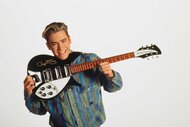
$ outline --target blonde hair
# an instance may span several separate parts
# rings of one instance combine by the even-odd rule
[[[46,38],[47,43],[48,42],[48,38],[50,35],[62,30],[64,30],[67,36],[69,37],[68,30],[68,26],[62,22],[54,22],[52,23],[51,23],[45,27],[45,29],[42,34],[42,36],[45,40]]]

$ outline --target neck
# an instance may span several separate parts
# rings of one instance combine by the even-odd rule
[[[93,61],[83,63],[70,66],[70,69],[72,74],[75,73],[91,69],[96,67],[100,65],[99,64],[103,62],[107,62],[112,63],[124,60],[131,58],[134,58],[135,57],[134,52],[129,52],[131,53],[128,53],[120,55],[115,56],[102,59],[98,59]]]

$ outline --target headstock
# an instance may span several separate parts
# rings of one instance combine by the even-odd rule
[[[161,54],[161,50],[155,45],[153,45],[144,47],[139,48],[135,53],[134,51],[135,57],[137,57],[145,58],[156,55],[160,55]]]

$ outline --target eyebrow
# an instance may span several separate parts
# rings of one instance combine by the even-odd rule
[[[59,41],[57,42],[55,42],[49,41],[50,45],[52,43],[58,43]],[[64,38],[60,40],[61,41],[68,39],[67,37]]]

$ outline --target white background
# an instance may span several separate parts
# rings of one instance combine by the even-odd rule
[[[112,64],[113,69],[117,70],[122,76],[124,84],[123,88],[119,91],[111,94],[103,91],[103,96],[107,119],[102,127],[190,127],[190,85],[190,55],[189,51],[190,41],[190,0],[93,0],[39,0],[1,0],[0,5],[0,82],[1,89],[0,94],[0,126],[5,127],[48,127],[48,114],[44,116],[38,116],[28,112],[24,104],[23,89],[23,81],[26,75],[27,62],[35,55],[43,53],[52,54],[45,46],[45,41],[41,36],[42,31],[47,24],[56,21],[64,21],[69,27],[69,31],[72,38],[72,50],[97,53],[102,58],[129,52],[134,51],[144,45],[155,44],[159,46],[163,54],[158,58],[148,60],[139,58],[136,58]]]

